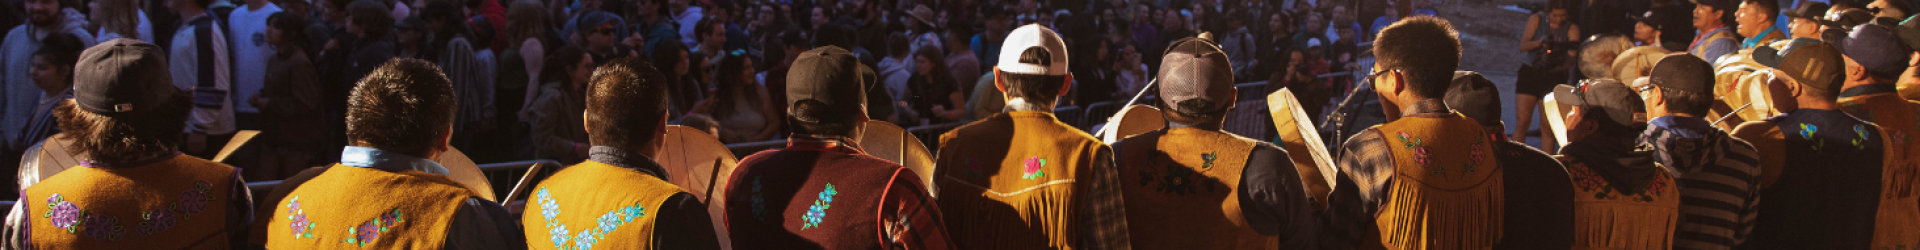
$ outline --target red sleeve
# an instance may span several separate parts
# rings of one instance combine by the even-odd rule
[[[883,203],[876,214],[881,244],[901,249],[954,249],[947,232],[938,207],[916,175],[909,169],[902,167],[896,171],[884,195]]]

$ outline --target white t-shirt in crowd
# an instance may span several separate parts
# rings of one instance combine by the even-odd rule
[[[149,43],[155,43],[152,25],[150,20],[144,10],[137,10],[138,18],[138,23],[136,27],[139,36],[132,38]],[[112,39],[125,37],[122,35],[109,31],[104,27],[100,27],[96,33],[100,35],[95,36],[95,43],[103,43]]]
[[[234,101],[236,113],[258,113],[259,109],[246,101],[264,87],[267,60],[276,52],[267,42],[267,18],[271,15],[282,11],[276,4],[268,3],[257,10],[249,10],[251,6],[241,6],[234,9],[227,18],[230,40],[229,44],[234,62],[232,66],[234,73],[234,91],[230,96]]]

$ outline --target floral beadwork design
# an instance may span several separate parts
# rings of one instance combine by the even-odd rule
[[[63,229],[70,233],[74,233],[81,224],[86,212],[73,203],[65,200],[61,194],[55,193],[50,196],[47,201],[48,211],[42,215],[43,218],[50,218],[50,223],[57,228]]]
[[[536,195],[537,202],[541,203],[541,214],[547,221],[549,239],[555,248],[566,249],[590,249],[608,234],[622,225],[631,222],[637,217],[645,216],[645,208],[637,202],[628,206],[616,208],[596,217],[594,226],[575,232],[557,220],[561,210],[548,190],[543,187]]]
[[[1800,124],[1800,135],[1805,139],[1812,139],[1814,135],[1817,131],[1819,127],[1812,125],[1802,123],[1804,124]]]
[[[818,227],[826,215],[825,211],[830,208],[834,196],[838,193],[834,185],[830,184],[826,184],[825,189],[818,194],[818,198],[808,209],[806,213],[803,217],[803,221],[802,230]]]
[[[142,220],[137,229],[142,235],[152,235],[170,228],[176,224],[177,216],[174,211],[176,206],[168,206],[168,207],[154,210],[142,213]]]
[[[1650,181],[1642,192],[1631,194],[1621,192],[1616,189],[1595,171],[1583,165],[1568,166],[1576,186],[1585,192],[1597,192],[1592,196],[1596,199],[1619,200],[1623,198],[1629,201],[1651,202],[1666,190],[1667,179],[1663,177]]]
[[[1207,153],[1203,153],[1201,157],[1204,162],[1201,167],[1203,169],[1210,169],[1213,165],[1214,161],[1218,158],[1217,150],[1216,152]]]
[[[1885,132],[1890,133],[1889,138],[1894,144],[1899,145],[1905,145],[1908,140],[1908,134],[1900,130],[1894,130],[1890,129]]]
[[[182,215],[182,219],[188,219],[192,215],[197,214],[205,210],[210,202],[215,199],[211,195],[212,184],[204,180],[195,181],[195,185],[193,188],[183,192],[179,199],[179,204]]]
[[[983,178],[986,176],[984,166],[973,161],[975,159],[969,158],[963,160],[963,165],[967,167],[962,170],[966,176],[977,178]]]
[[[343,242],[362,247],[378,238],[383,233],[389,231],[397,223],[404,222],[402,212],[397,208],[381,214],[373,220],[365,222],[358,226],[348,228],[348,232],[349,238],[343,241]]]
[[[108,241],[117,240],[123,235],[123,231],[120,225],[117,217],[96,213],[86,214],[84,221],[84,233],[89,237]]]
[[[289,216],[289,226],[295,239],[306,238],[315,238],[311,232],[315,225],[309,219],[302,208],[298,196],[289,197],[290,202],[286,205]]]
[[[1852,144],[1858,149],[1864,150],[1866,146],[1864,143],[1869,141],[1869,137],[1868,132],[1863,125],[1854,125],[1854,131],[1858,137],[1851,140]]]
[[[1046,159],[1036,156],[1032,156],[1025,160],[1022,178],[1026,180],[1033,180],[1046,176],[1042,169],[1047,163]]]
[[[1436,164],[1433,160],[1429,147],[1424,146],[1424,141],[1420,138],[1414,137],[1403,131],[1395,134],[1402,141],[1404,148],[1412,150],[1414,154],[1414,161],[1417,165],[1432,169],[1428,172],[1433,175],[1439,175],[1444,174],[1444,167]]]

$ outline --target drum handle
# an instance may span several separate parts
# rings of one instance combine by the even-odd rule
[[[1124,105],[1120,106],[1121,108],[1132,106],[1145,96],[1146,93],[1153,88],[1155,84],[1157,84],[1158,79],[1154,78],[1141,88],[1140,92],[1133,97]],[[1115,124],[1112,123],[1115,118],[1119,117],[1124,114],[1115,114],[1107,119],[1107,124],[1101,128],[1101,130],[1093,134],[1095,138],[1105,138],[1105,135],[1109,133],[1114,133]]]
[[[1709,125],[1716,125],[1721,123],[1727,119],[1734,116],[1739,112],[1751,106],[1752,104],[1751,102],[1738,108],[1734,109],[1727,114],[1716,120]]]

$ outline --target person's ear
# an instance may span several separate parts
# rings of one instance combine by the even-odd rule
[[[1074,74],[1069,73],[1064,76],[1064,81],[1061,86],[1061,87],[1057,93],[1057,95],[1062,97],[1067,96],[1074,82]]]
[[[1392,77],[1391,83],[1393,84],[1391,90],[1396,96],[1401,94],[1405,91],[1408,91],[1405,81],[1404,76],[1401,72],[1396,71],[1391,73]]]
[[[1002,75],[1002,71],[1000,71],[996,65],[992,69],[993,77],[993,81],[996,87],[1000,92],[1005,93],[1006,91],[1006,87]]]

